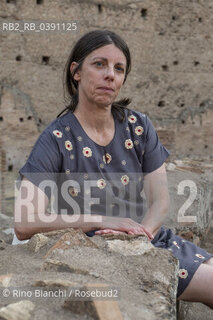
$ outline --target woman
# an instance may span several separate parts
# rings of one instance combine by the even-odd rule
[[[30,156],[25,165],[20,171],[22,178],[21,186],[15,206],[15,230],[17,237],[21,240],[28,239],[36,233],[72,227],[81,229],[90,236],[107,233],[145,234],[155,246],[170,249],[179,260],[180,264],[178,294],[178,299],[203,302],[213,308],[213,256],[197,246],[174,235],[170,229],[165,229],[162,224],[168,211],[169,200],[166,175],[164,163],[170,153],[161,144],[149,118],[141,113],[128,109],[129,99],[115,100],[131,69],[131,61],[129,49],[124,41],[116,34],[107,30],[97,30],[85,34],[75,45],[68,60],[66,68],[66,88],[70,97],[69,105],[43,132],[37,141]],[[50,214],[47,210],[49,201],[55,187],[54,197],[55,201]],[[144,203],[141,192],[144,187],[148,209],[144,216]]]

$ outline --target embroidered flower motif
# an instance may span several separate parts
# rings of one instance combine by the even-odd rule
[[[54,130],[53,133],[53,134],[59,138],[61,138],[63,136],[62,132],[58,130]]]
[[[122,160],[121,164],[124,165],[126,165],[126,161],[124,160]]]
[[[196,255],[195,253],[195,256],[201,259],[202,259],[206,258],[202,255],[197,253]]]
[[[72,143],[68,140],[66,141],[65,142],[65,146],[68,151],[71,151],[73,148]]]
[[[88,174],[86,172],[84,175],[84,179],[88,179]]]
[[[138,135],[141,135],[144,131],[143,127],[139,126],[138,125],[135,129],[135,133]]]
[[[179,275],[179,277],[184,279],[187,278],[188,274],[188,271],[185,269],[179,269],[179,273],[178,271]]]
[[[127,185],[129,182],[129,177],[127,175],[123,175],[121,178],[121,181],[123,185]]]
[[[65,131],[69,132],[70,131],[70,127],[68,126],[66,126],[65,129]]]
[[[104,167],[104,163],[100,163],[100,168],[103,169]]]
[[[187,241],[183,239],[180,241],[185,242]]]
[[[136,139],[134,142],[135,145],[138,145],[139,143],[138,139],[137,141]]]
[[[133,143],[131,139],[127,139],[126,141],[125,139],[125,146],[127,149],[131,149],[133,147]]]
[[[106,183],[104,179],[100,179],[97,181],[97,185],[100,189],[104,189],[106,185]]]
[[[173,241],[173,244],[179,249],[180,248],[176,241]]]
[[[67,173],[65,174],[70,174],[70,170],[68,169],[67,168],[65,172]]]
[[[137,119],[134,115],[130,115],[128,118],[128,120],[130,123],[134,123],[138,120]]]
[[[112,158],[112,156],[108,153],[107,153],[103,156],[103,159],[104,163],[110,164],[109,163],[111,162]]]
[[[76,197],[78,195],[78,191],[77,188],[71,187],[68,189],[69,194],[74,197]]]
[[[82,141],[82,137],[80,136],[78,136],[77,139],[78,141]]]
[[[83,151],[84,156],[87,157],[91,157],[92,155],[92,150],[88,147],[84,147],[82,153]]]
[[[70,156],[71,161],[72,160],[76,157],[72,154]]]
[[[129,133],[130,130],[129,127],[126,127],[126,129]]]

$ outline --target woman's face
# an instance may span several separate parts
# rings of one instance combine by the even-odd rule
[[[123,83],[125,77],[126,67],[126,58],[122,51],[113,44],[109,44],[95,50],[88,55],[85,59],[80,70],[75,73],[74,78],[78,83],[79,97],[79,101],[88,101],[95,104],[107,106],[111,105],[116,98]],[[77,64],[74,61],[71,66],[71,71],[75,68]]]

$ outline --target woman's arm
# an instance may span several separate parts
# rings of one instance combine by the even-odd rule
[[[81,229],[85,232],[91,231],[97,229],[111,229],[131,233],[131,232],[144,233],[144,228],[136,222],[128,218],[120,218],[86,214],[77,214],[67,215],[47,212],[47,209],[49,201],[45,193],[26,178],[23,178],[15,203],[14,217],[15,227],[15,232],[19,240],[23,240],[31,238],[34,234],[44,232],[69,228]]]
[[[169,205],[169,196],[168,187],[167,176],[164,163],[160,168],[144,176],[144,190],[148,205],[148,209],[144,218],[142,221],[142,225],[155,236],[156,235],[164,220],[168,213]]]

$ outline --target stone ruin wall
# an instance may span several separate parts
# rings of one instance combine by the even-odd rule
[[[64,21],[78,21],[78,32],[56,33],[49,32],[37,33],[16,33],[12,32],[4,33],[0,32],[0,121],[1,133],[0,137],[1,191],[1,206],[3,206],[6,193],[8,202],[13,196],[13,189],[11,185],[17,175],[18,170],[24,163],[41,131],[49,124],[64,107],[63,89],[62,85],[63,69],[72,45],[81,35],[90,30],[108,28],[120,34],[127,42],[131,50],[133,66],[130,74],[120,96],[129,96],[133,98],[132,107],[149,115],[155,126],[163,143],[171,152],[170,160],[188,158],[207,162],[212,161],[213,83],[213,56],[212,52],[213,46],[212,30],[213,18],[213,0],[192,0],[188,1],[160,0],[129,1],[125,0],[99,1],[91,0],[87,1],[55,0],[1,0],[0,7],[0,15],[1,21],[11,20]]]

